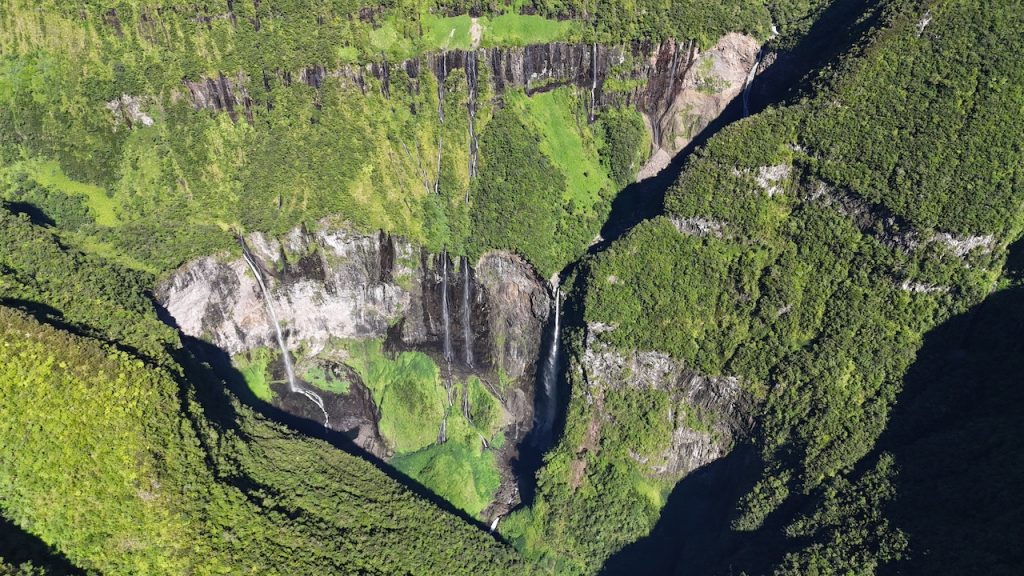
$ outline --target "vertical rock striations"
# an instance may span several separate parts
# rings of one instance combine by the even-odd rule
[[[754,38],[731,32],[720,39],[713,47],[702,53],[695,42],[669,39],[657,44],[639,41],[628,45],[572,44],[560,42],[519,47],[440,51],[393,64],[385,61],[362,65],[348,65],[332,71],[316,65],[297,71],[278,71],[263,74],[267,90],[272,80],[289,86],[297,74],[298,81],[318,89],[330,78],[366,94],[368,86],[377,85],[382,95],[389,98],[394,74],[403,74],[413,81],[427,68],[438,80],[438,119],[443,123],[445,118],[444,99],[446,80],[458,69],[467,77],[470,153],[469,161],[471,178],[476,172],[476,112],[480,105],[481,83],[487,83],[498,102],[505,91],[523,89],[528,95],[570,85],[589,92],[588,117],[593,122],[602,106],[634,105],[645,117],[652,139],[652,170],[659,169],[725,109],[726,105],[741,94],[749,72],[754,70],[760,47]],[[251,123],[254,102],[249,96],[244,73],[229,77],[221,73],[217,77],[184,82],[194,108],[229,113],[235,120],[240,109]],[[418,81],[408,83],[410,90],[418,90]]]
[[[184,265],[159,284],[154,294],[186,335],[205,340],[233,356],[264,348],[281,349],[284,363],[273,370],[295,385],[276,386],[272,403],[286,412],[318,422],[327,421],[331,429],[348,434],[360,447],[383,458],[391,455],[378,427],[382,412],[358,374],[331,348],[337,341],[379,341],[384,355],[394,357],[405,350],[428,353],[443,370],[449,394],[457,393],[456,384],[475,376],[500,404],[498,419],[506,441],[494,453],[503,484],[501,494],[514,494],[515,479],[509,465],[533,421],[535,385],[542,331],[548,322],[551,301],[544,284],[522,258],[505,252],[486,253],[473,268],[467,258],[461,258],[459,273],[451,273],[447,254],[433,255],[407,241],[381,233],[368,235],[324,223],[314,232],[298,227],[279,240],[256,233],[247,236],[244,257],[202,257]],[[312,391],[309,370],[347,382],[347,392]],[[473,408],[468,392],[463,392],[456,406],[471,420]],[[307,390],[322,400],[314,407]]]

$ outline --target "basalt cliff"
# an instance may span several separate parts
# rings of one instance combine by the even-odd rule
[[[393,455],[396,448],[378,428],[382,407],[352,365],[351,350],[338,342],[379,341],[388,358],[409,350],[427,354],[436,364],[452,405],[452,383],[476,376],[500,405],[499,425],[505,440],[501,447],[483,446],[495,451],[503,484],[497,500],[504,500],[503,510],[516,502],[516,486],[508,463],[516,457],[517,446],[532,427],[534,408],[534,385],[541,339],[551,310],[551,296],[547,287],[521,258],[505,252],[486,253],[476,262],[429,252],[402,239],[384,234],[363,234],[325,223],[315,231],[298,228],[279,240],[254,233],[244,240],[266,282],[291,357],[295,359],[297,374],[317,373],[348,382],[346,393],[317,390],[324,403],[330,429],[350,436],[358,447],[385,460]],[[269,315],[258,281],[243,258],[221,255],[198,258],[184,265],[160,284],[155,295],[184,334],[206,341],[236,358],[258,349],[277,349],[274,321]],[[269,367],[274,406],[290,414],[320,423],[325,419],[318,407],[286,386],[285,362],[279,354]],[[444,407],[472,412],[472,405]],[[437,442],[446,441],[443,420]]]

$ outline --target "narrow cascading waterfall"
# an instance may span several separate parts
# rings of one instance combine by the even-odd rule
[[[446,248],[442,254],[442,314],[443,336],[443,355],[446,365],[442,370],[447,398],[447,403],[439,431],[437,443],[442,444],[447,441],[447,421],[449,412],[453,404],[453,392],[451,380],[451,362],[453,358],[450,334],[450,323],[448,293],[448,254]]]
[[[535,424],[537,431],[535,438],[536,445],[543,450],[550,446],[558,404],[558,393],[557,384],[560,349],[560,288],[557,284],[554,289],[553,317],[553,326],[549,348],[541,374],[540,382],[545,401],[538,405],[539,414],[535,415]]]
[[[742,94],[743,117],[747,117],[750,113],[749,104],[749,95],[763,55],[763,49],[759,50],[752,66],[745,79]]]
[[[471,180],[477,176],[478,162],[478,143],[477,136],[475,132],[475,121],[477,109],[477,90],[478,84],[477,61],[477,55],[476,51],[470,51],[467,55],[466,72],[469,92],[468,103],[469,161],[469,176]],[[469,198],[469,187],[467,187],[465,199],[468,204]]]
[[[444,121],[444,100],[445,82],[447,75],[447,51],[442,51],[441,58],[442,56],[442,63],[441,74],[438,80],[438,96],[439,100],[438,109],[439,120],[443,125]]]
[[[453,359],[450,334],[450,324],[448,294],[448,255],[446,249],[442,255],[442,309],[443,331],[443,355],[445,360],[449,362]]]
[[[439,97],[438,109],[439,125],[443,126],[445,120],[444,105],[445,82],[447,75],[447,51],[442,51],[442,67],[440,76],[438,79],[438,99]],[[435,177],[433,185],[433,191],[435,195],[440,195],[440,186],[443,148],[443,129],[438,135],[437,153]]]
[[[765,52],[765,47],[771,39],[772,39],[778,34],[778,30],[774,22],[771,25],[771,34],[767,41],[759,49],[753,64],[745,79],[742,93],[743,117],[746,117],[750,115],[749,101],[750,90],[754,82],[757,73]]]
[[[591,73],[592,79],[590,93],[590,108],[589,121],[593,122],[595,118],[596,98],[596,91],[598,79],[598,57],[597,44],[595,41],[592,45],[592,52]]]
[[[462,317],[464,348],[464,359],[467,366],[471,368],[474,366],[473,345],[473,336],[471,322],[471,278],[468,257],[464,256],[462,261],[463,273]]]
[[[667,92],[668,98],[671,100],[673,96],[673,92],[675,84],[676,76],[678,71],[679,53],[680,45],[677,41],[674,46],[669,79],[669,84]]]
[[[304,395],[320,409],[324,417],[324,427],[329,427],[329,417],[322,398],[317,394],[300,386],[296,377],[290,356],[275,308],[271,296],[263,278],[262,273],[254,257],[249,250],[241,236],[238,238],[242,249],[243,257],[254,275],[262,295],[267,313],[275,332],[277,342],[281,352],[285,369],[289,391]]]

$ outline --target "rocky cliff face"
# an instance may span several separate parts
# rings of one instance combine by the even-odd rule
[[[652,136],[653,148],[651,157],[638,175],[638,181],[654,175],[669,164],[671,157],[688,145],[691,140],[722,114],[730,102],[741,95],[749,72],[755,64],[760,46],[754,38],[731,32],[723,37],[709,50],[701,52],[691,43],[664,42],[650,59],[651,74],[645,88],[634,96],[638,107],[644,114],[646,123]]]
[[[420,74],[431,73],[442,83],[458,70],[472,80],[469,90],[478,93],[477,77],[499,103],[505,90],[521,89],[530,94],[572,85],[589,93],[591,116],[603,106],[633,105],[643,114],[652,138],[652,158],[640,177],[652,176],[725,109],[727,104],[742,93],[746,76],[755,63],[760,46],[754,38],[731,32],[719,40],[711,49],[702,52],[695,43],[667,40],[659,44],[641,43],[615,46],[557,43],[515,47],[443,51],[400,62],[381,62],[330,70],[322,66],[311,66],[296,72],[282,71],[263,77],[263,84],[300,82],[318,90],[329,77],[361,91],[376,90],[389,98],[396,75],[404,75],[411,90],[418,90]],[[236,120],[240,112],[251,121],[253,106],[270,104],[252,101],[245,86],[249,80],[242,75],[230,76],[220,74],[216,77],[184,82],[189,98],[195,108],[229,113]]]
[[[332,336],[343,338],[365,338],[385,335],[389,321],[400,316],[410,305],[410,291],[401,289],[393,279],[411,277],[412,269],[388,261],[382,247],[395,246],[387,237],[360,236],[339,231],[309,233],[297,228],[280,242],[257,233],[249,236],[247,242],[271,283],[278,315],[288,334],[290,345],[307,345],[315,355]],[[207,340],[232,355],[263,346],[276,347],[274,332],[268,318],[256,280],[241,257],[232,261],[210,256],[188,262],[157,288],[157,298],[168,310],[184,333]],[[406,251],[407,260],[415,248],[400,244],[393,249]],[[385,278],[385,264],[392,279]]]
[[[516,456],[516,445],[532,425],[535,376],[542,334],[550,308],[550,297],[544,284],[521,258],[505,252],[490,252],[469,268],[464,258],[454,261],[444,254],[432,254],[404,240],[381,233],[368,235],[324,223],[315,231],[296,228],[280,240],[253,233],[245,241],[262,271],[291,354],[302,368],[311,366],[351,383],[343,395],[320,390],[332,429],[348,434],[359,446],[383,458],[391,456],[388,445],[377,429],[381,413],[370,392],[343,356],[334,351],[331,344],[341,340],[381,340],[386,356],[409,350],[425,352],[437,362],[446,381],[477,376],[495,395],[502,407],[505,442],[496,456],[506,493],[513,493],[514,480],[508,462]],[[277,349],[276,337],[257,281],[242,257],[207,256],[187,263],[157,286],[156,296],[185,334],[208,341],[233,356],[261,348]],[[294,415],[322,422],[320,410],[300,394],[290,393],[284,385],[274,387],[274,406]],[[447,290],[449,360],[444,355],[445,324],[444,315],[445,286]],[[282,366],[273,367],[280,377]]]
[[[462,328],[464,271],[447,256],[432,254],[402,239],[384,234],[365,235],[338,228],[311,232],[297,227],[280,241],[255,232],[245,240],[270,280],[279,318],[287,333],[290,347],[303,346],[308,354],[316,354],[333,338],[349,339],[386,338],[392,345],[439,354],[442,346],[442,265],[449,268],[449,312],[453,326],[451,332],[457,364],[466,344]],[[473,368],[481,370],[502,370],[513,379],[532,375],[541,330],[547,318],[550,295],[525,261],[510,253],[494,252],[484,255],[469,274],[471,300],[469,313],[475,360]],[[187,263],[160,284],[155,293],[184,333],[207,340],[232,355],[262,346],[277,346],[255,277],[241,257],[230,260],[210,255]]]
[[[633,456],[635,460],[650,474],[671,479],[677,479],[725,455],[735,443],[751,432],[753,425],[753,400],[742,390],[738,378],[727,376],[711,376],[689,369],[664,353],[651,351],[621,351],[602,341],[599,335],[615,328],[595,322],[584,328],[583,348],[571,361],[571,369],[577,371],[584,389],[580,391],[589,403],[597,407],[596,414],[588,429],[588,445],[579,450],[582,454],[599,446],[603,427],[616,425],[613,419],[602,410],[604,394],[613,390],[658,390],[668,394],[671,408],[668,415],[672,430],[670,445],[661,453],[650,457]]]

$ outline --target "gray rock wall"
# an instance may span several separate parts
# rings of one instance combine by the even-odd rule
[[[670,446],[661,454],[653,458],[637,460],[653,475],[678,478],[727,454],[734,444],[751,432],[753,425],[753,401],[742,388],[738,379],[730,376],[710,376],[688,368],[665,353],[653,351],[621,351],[602,341],[599,334],[615,329],[608,325],[592,324],[585,328],[584,349],[572,361],[573,369],[580,371],[584,387],[582,396],[597,399],[608,390],[633,389],[637,390],[652,389],[669,393],[673,406],[684,404],[691,413],[698,414],[700,425],[693,426],[693,419],[673,410],[668,416],[673,430]],[[603,425],[615,425],[609,421],[595,423],[593,429],[599,431]],[[597,419],[606,419],[599,409]]]

